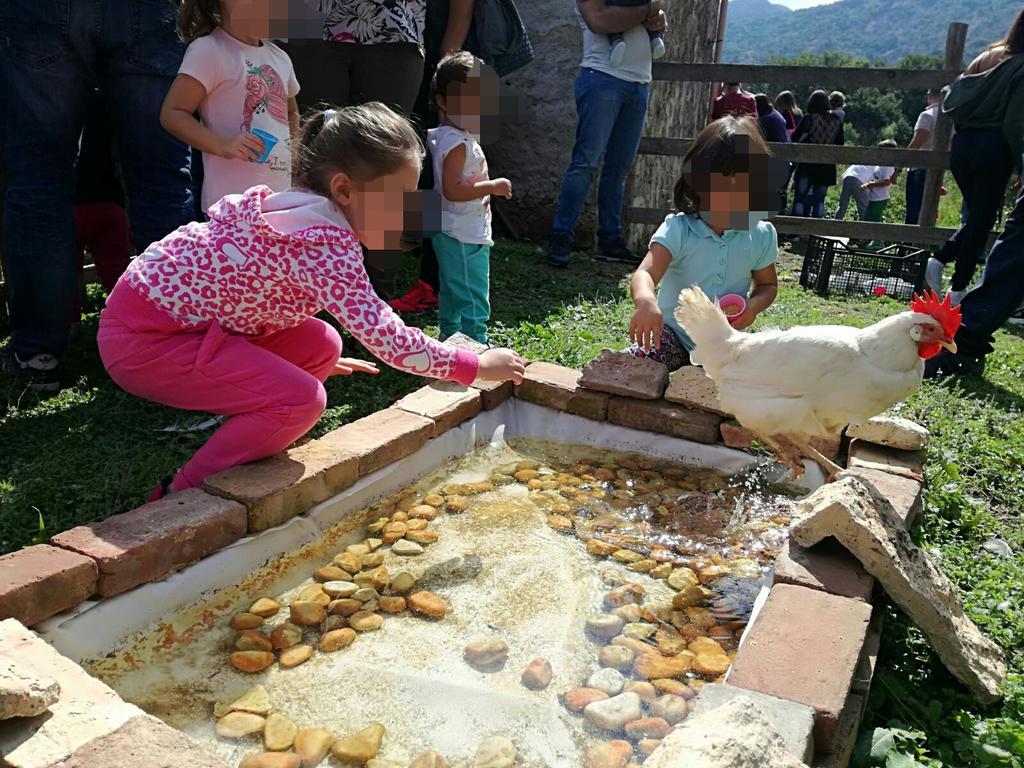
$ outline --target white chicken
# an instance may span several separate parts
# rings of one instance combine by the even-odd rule
[[[908,397],[920,387],[925,360],[943,349],[957,350],[953,339],[961,321],[959,307],[952,307],[948,295],[942,303],[934,293],[914,298],[910,309],[863,329],[843,326],[807,326],[747,333],[732,328],[722,311],[698,287],[682,290],[675,316],[696,345],[691,357],[716,382],[722,407],[767,445],[799,477],[804,469],[792,455],[795,451],[819,463],[831,479],[842,469],[808,443],[813,436],[836,436],[849,424],[860,424]]]

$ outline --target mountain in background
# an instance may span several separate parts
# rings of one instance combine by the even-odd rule
[[[794,56],[801,52],[841,51],[871,60],[894,64],[907,53],[942,55],[949,23],[957,21],[969,24],[965,58],[967,62],[990,43],[1003,37],[1021,7],[1020,0],[871,0],[841,0],[832,4],[794,11],[766,0],[731,0],[728,10],[723,60],[728,63],[761,63],[771,56]]]

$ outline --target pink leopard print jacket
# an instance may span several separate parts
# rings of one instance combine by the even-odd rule
[[[326,198],[298,189],[276,194],[263,185],[239,195],[228,195],[209,209],[210,221],[185,225],[153,245],[132,262],[124,277],[139,293],[187,328],[213,321],[232,333],[251,335],[270,333],[297,325],[326,308],[350,334],[385,363],[410,373],[469,384],[477,377],[478,359],[475,354],[443,344],[406,325],[373,291],[363,263],[360,243],[341,213]]]

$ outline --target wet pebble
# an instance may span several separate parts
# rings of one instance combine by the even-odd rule
[[[629,623],[638,622],[642,619],[640,606],[636,604],[629,604],[615,608],[611,611],[612,615],[620,617],[624,623]]]
[[[384,724],[374,723],[364,729],[339,739],[331,747],[331,752],[334,757],[343,762],[365,763],[376,756],[380,749],[385,730]]]
[[[424,497],[423,504],[437,508],[441,506],[445,503],[444,497],[437,493],[431,493]]]
[[[608,645],[600,649],[598,656],[598,661],[601,667],[609,668],[624,672],[628,671],[632,666],[635,654],[631,649],[624,647],[612,645]]]
[[[510,739],[500,736],[493,736],[483,740],[479,745],[472,764],[473,768],[510,768],[514,766],[517,755],[517,749]]]
[[[420,544],[406,539],[402,539],[395,542],[392,548],[392,552],[397,555],[404,556],[414,556],[422,554],[425,550]]]
[[[633,754],[633,747],[628,741],[620,740],[613,740],[596,744],[588,748],[584,757],[584,768],[625,768]]]
[[[329,604],[328,609],[329,613],[339,615],[345,617],[350,616],[363,609],[363,603],[353,598],[346,598],[333,601]]]
[[[629,604],[638,604],[642,601],[645,591],[642,585],[629,583],[611,590],[605,597],[605,605],[607,609],[612,609]]]
[[[322,728],[309,728],[298,731],[294,740],[294,748],[304,768],[319,765],[327,755],[335,738],[334,733]]]
[[[364,569],[373,569],[378,568],[384,563],[385,557],[383,552],[375,551],[360,558]]]
[[[313,575],[314,579],[320,582],[335,581],[343,581],[349,578],[349,573],[337,566],[333,565],[329,565],[320,568],[315,571]]]
[[[710,678],[716,678],[728,671],[731,661],[728,656],[723,654],[707,653],[702,653],[697,655],[693,662],[692,667],[693,671],[698,674]]]
[[[273,713],[267,718],[263,734],[265,749],[269,751],[283,751],[291,748],[298,729],[294,722],[280,713]]]
[[[415,584],[415,579],[412,574],[406,571],[401,571],[390,580],[390,591],[400,594],[407,593]]]
[[[363,587],[354,592],[351,598],[363,603],[365,603],[371,600],[377,600],[380,596],[376,589],[372,587]]]
[[[380,548],[383,544],[382,539],[378,538],[371,538],[366,539],[364,543],[370,552],[373,552]]]
[[[267,690],[261,685],[255,685],[227,706],[215,705],[214,710],[215,717],[219,718],[233,711],[243,711],[264,716],[268,715],[273,709]]]
[[[269,598],[264,597],[257,600],[250,608],[248,613],[265,618],[275,615],[280,609],[280,604]]]
[[[386,613],[400,613],[406,609],[406,598],[399,596],[383,596],[379,598],[379,609]]]
[[[393,544],[403,538],[409,530],[405,522],[392,522],[385,526],[382,532],[382,539],[385,545],[389,545]]]
[[[291,623],[302,626],[312,626],[321,624],[326,617],[326,611],[325,606],[316,602],[308,601],[298,601],[290,604],[290,615]]]
[[[262,716],[247,712],[236,711],[226,714],[217,721],[216,730],[218,736],[229,739],[239,739],[263,731],[267,720]]]
[[[656,739],[661,739],[668,735],[671,730],[670,724],[664,719],[660,717],[650,717],[632,721],[626,724],[624,729],[626,733],[631,739],[638,740],[643,738]]]
[[[445,511],[452,514],[459,514],[464,512],[468,507],[468,501],[464,497],[456,495],[447,497],[445,504]]]
[[[243,612],[234,615],[230,621],[228,626],[237,631],[255,629],[261,626],[263,622],[263,617],[247,612]]]
[[[429,505],[423,504],[413,507],[408,514],[410,519],[417,519],[432,520],[436,518],[437,514],[437,509]]]
[[[335,652],[351,645],[354,641],[356,637],[356,633],[354,629],[347,627],[327,631],[321,637],[319,643],[319,650],[323,652]]]
[[[651,684],[658,693],[663,694],[671,694],[676,695],[688,700],[693,698],[697,693],[685,683],[679,680],[662,678],[652,680]]]
[[[523,671],[521,678],[522,684],[528,688],[535,690],[541,690],[545,688],[550,684],[553,674],[552,668],[550,662],[543,658],[538,657],[532,660]]]
[[[368,611],[360,611],[353,615],[349,619],[349,624],[351,628],[358,632],[374,631],[380,629],[384,622],[383,617],[375,613]]]
[[[604,730],[614,732],[620,731],[627,723],[641,718],[641,699],[636,693],[623,693],[604,700],[597,701],[588,705],[584,711],[585,718],[592,724]]]
[[[261,632],[253,630],[245,630],[240,632],[235,641],[235,649],[239,651],[271,651],[273,647],[271,639]]]
[[[417,544],[424,545],[435,543],[439,538],[439,534],[434,531],[428,530],[410,530],[406,535],[406,539]]]
[[[661,745],[661,740],[657,739],[640,739],[637,743],[637,749],[644,757],[648,757]]]
[[[443,756],[436,752],[432,751],[428,751],[419,755],[410,763],[409,768],[448,768],[448,762]]]
[[[382,592],[388,587],[390,579],[390,575],[387,569],[383,567],[378,567],[371,571],[366,571],[356,575],[354,578],[355,583],[361,588],[372,588],[378,592]]]
[[[570,711],[578,713],[583,711],[586,706],[594,701],[606,699],[610,696],[606,692],[597,689],[584,687],[578,687],[566,692],[563,697],[563,702]]]
[[[678,592],[689,586],[695,586],[700,583],[696,573],[690,569],[685,567],[680,567],[674,569],[667,579],[667,584]]]
[[[609,639],[619,634],[625,622],[621,617],[611,614],[606,613],[593,616],[587,619],[585,627],[587,632],[592,636],[603,639]]]
[[[312,656],[314,652],[314,648],[310,645],[300,644],[281,651],[279,657],[279,663],[282,668],[289,669],[299,666],[309,660]]]
[[[649,705],[650,714],[654,717],[662,718],[671,725],[681,722],[686,718],[689,712],[689,708],[685,699],[680,696],[669,694],[664,694]]]
[[[359,588],[358,584],[348,581],[330,581],[323,584],[323,591],[333,599],[346,598],[351,597]]]
[[[334,558],[333,563],[348,573],[353,575],[362,570],[362,563],[359,555],[349,552],[344,552]]]
[[[299,756],[295,754],[278,752],[266,752],[247,757],[239,764],[239,768],[300,768],[301,764],[301,760]]]
[[[618,694],[622,691],[625,684],[625,679],[621,672],[615,669],[609,668],[603,668],[596,671],[590,675],[586,682],[586,687],[599,690],[604,692],[610,696],[614,696]]]
[[[646,679],[665,678],[674,678],[686,674],[691,668],[693,661],[692,655],[688,653],[682,653],[676,656],[666,657],[656,653],[649,653],[637,657],[634,666],[634,671],[638,677]]]
[[[275,659],[273,653],[262,651],[240,651],[231,654],[229,658],[231,665],[240,671],[248,673],[256,673],[264,670],[268,668],[274,663]]]
[[[639,640],[645,640],[653,636],[656,631],[656,627],[648,623],[637,622],[625,624],[622,629],[622,634],[626,637]]]
[[[656,699],[658,694],[654,685],[651,682],[631,680],[624,685],[623,692],[629,692],[636,693],[644,704],[648,704]]]
[[[471,643],[464,647],[464,658],[471,665],[479,669],[489,670],[503,665],[508,659],[509,647],[504,641],[497,639],[484,641]]]
[[[426,591],[421,591],[411,594],[407,600],[409,608],[415,613],[432,618],[441,618],[447,613],[447,605],[442,599],[432,592]]]
[[[417,519],[415,520],[411,520],[406,523],[408,531],[420,531],[426,529],[428,525],[428,521],[421,519]]]
[[[365,768],[404,768],[404,766],[390,760],[379,758],[373,758],[365,763]]]

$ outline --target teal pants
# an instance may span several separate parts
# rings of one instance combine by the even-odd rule
[[[444,339],[456,333],[461,332],[481,343],[487,343],[487,322],[490,316],[489,289],[489,246],[463,243],[443,233],[438,233],[432,239],[439,265],[439,309],[438,313],[441,339]]]

